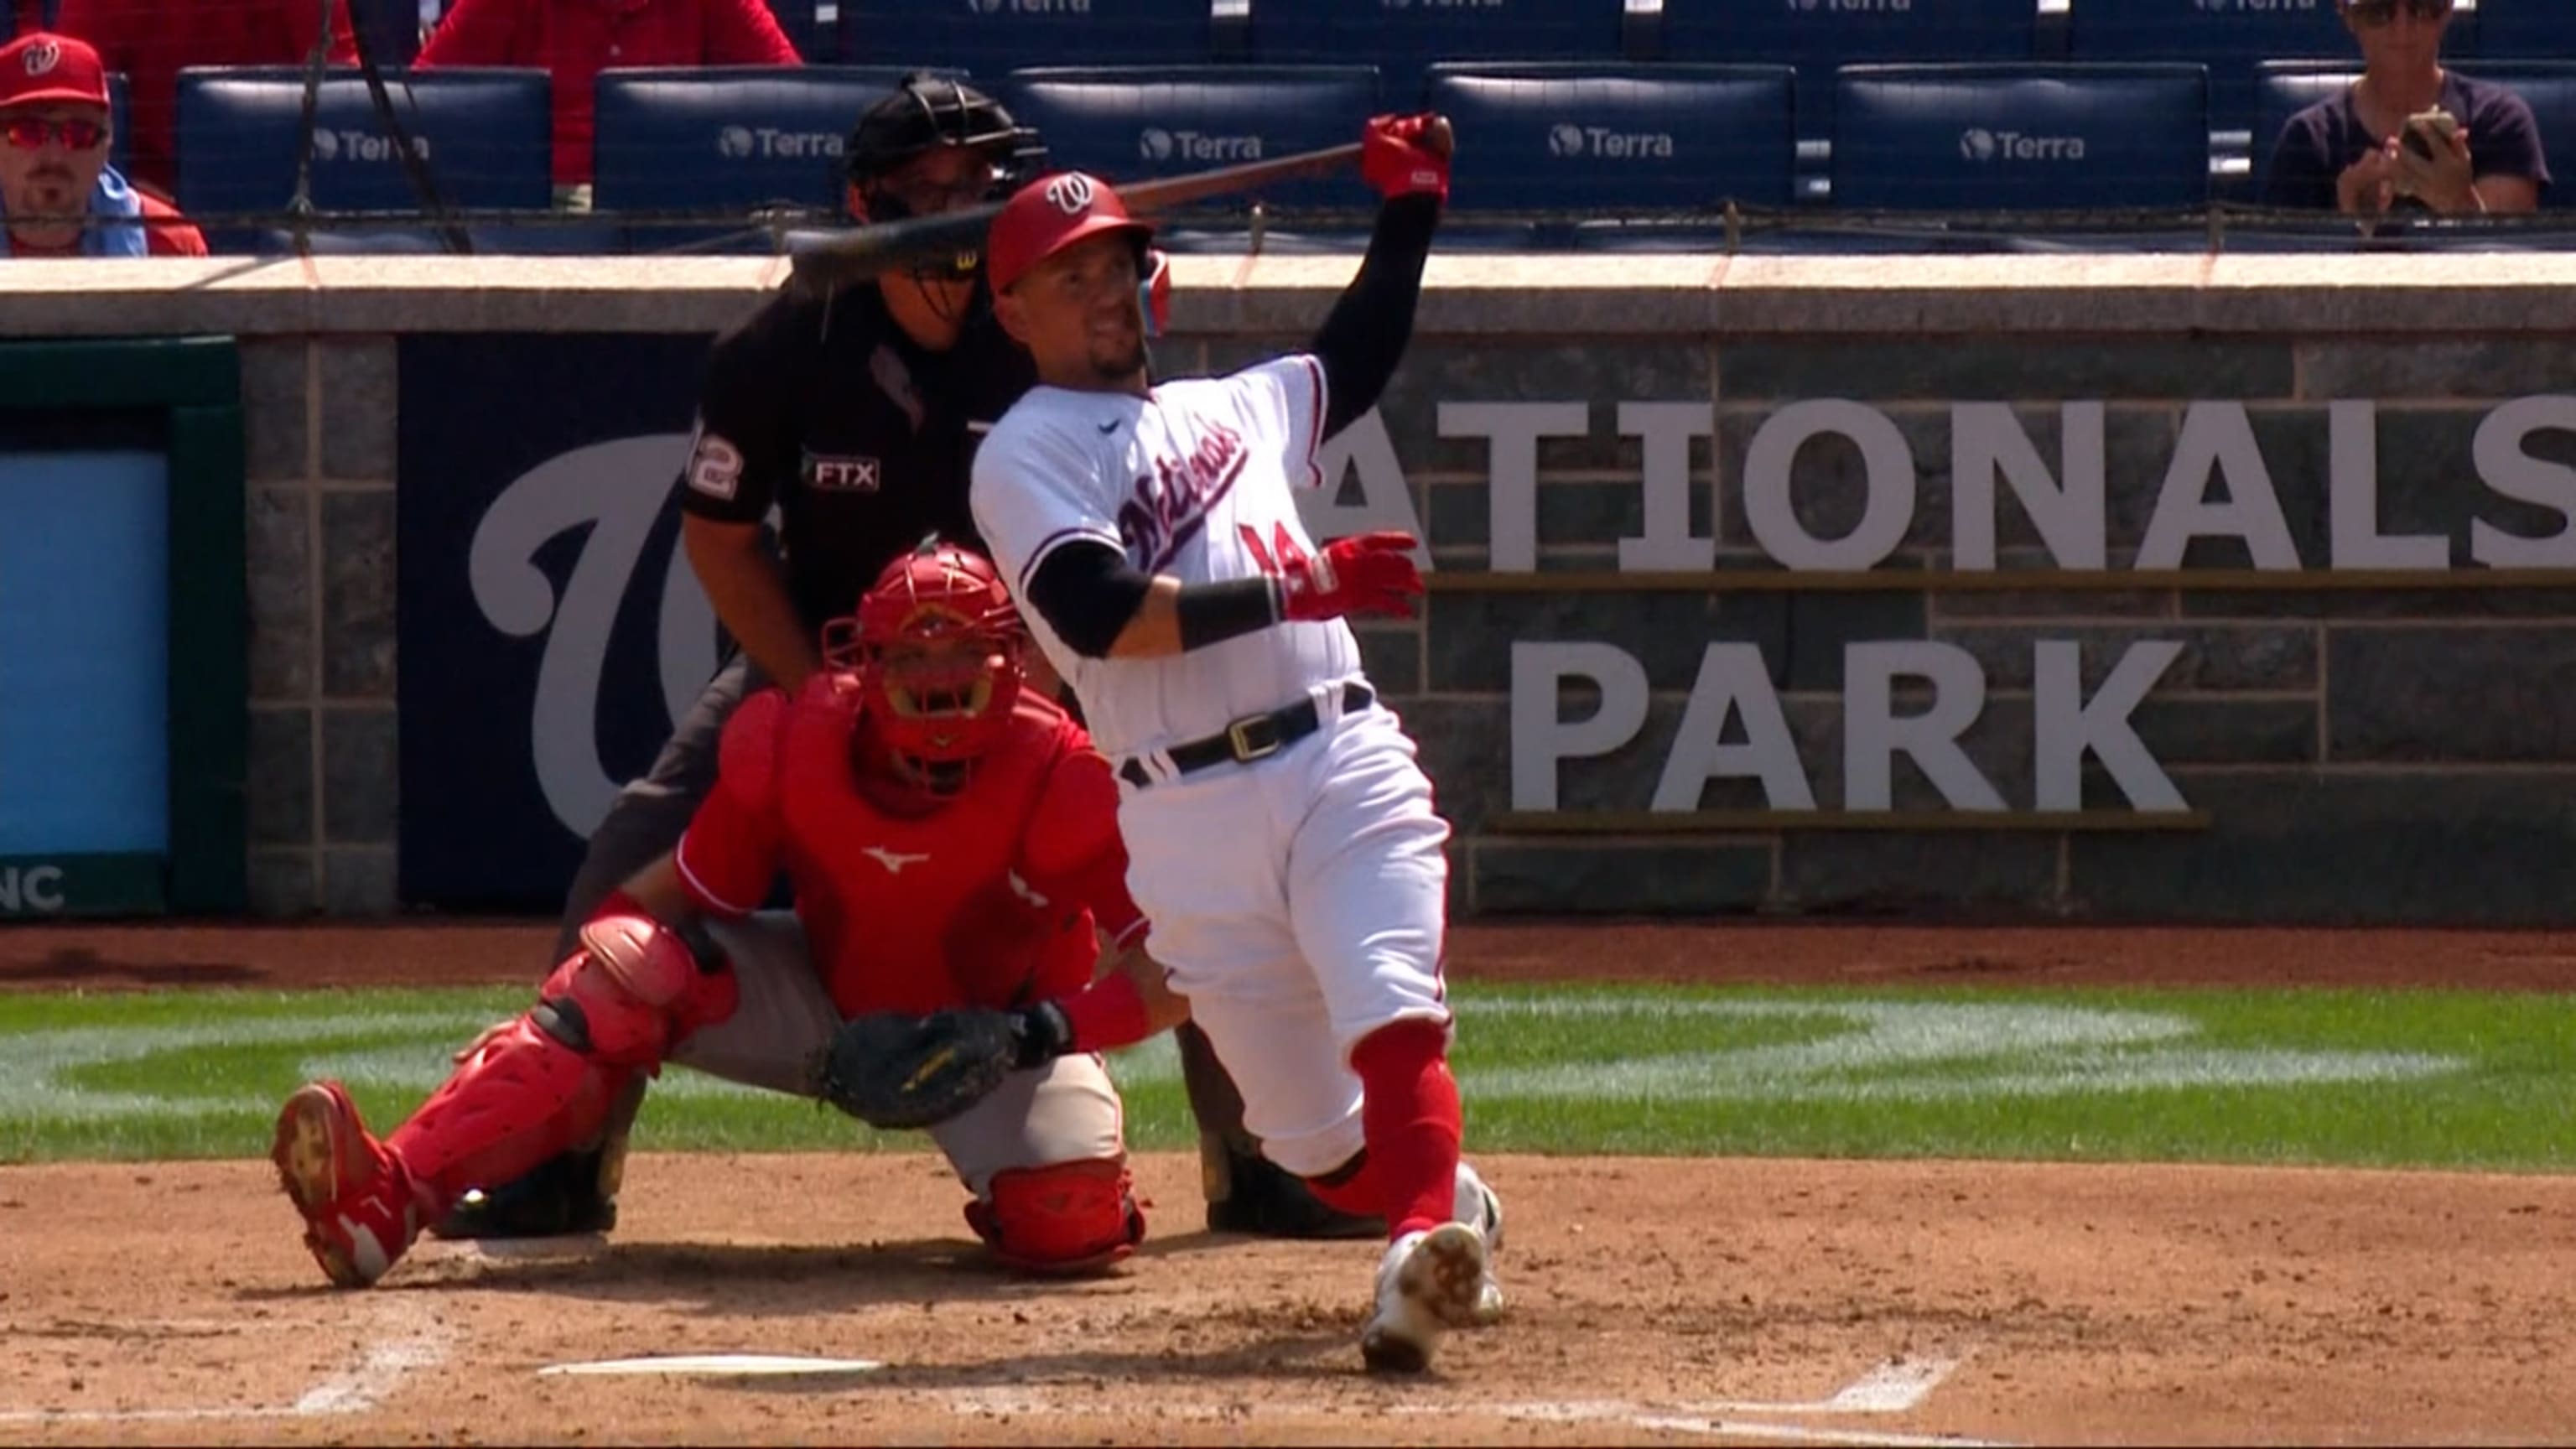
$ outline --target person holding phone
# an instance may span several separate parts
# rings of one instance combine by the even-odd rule
[[[2453,0],[2337,0],[2341,18],[2363,52],[2364,74],[2352,86],[2291,116],[2277,141],[2263,199],[2269,205],[2373,216],[2401,209],[2449,216],[2532,212],[2551,180],[2534,116],[2524,99],[2504,87],[2459,75],[2440,65],[2440,48],[2453,11]]]

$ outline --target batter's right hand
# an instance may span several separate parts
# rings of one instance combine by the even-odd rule
[[[1411,556],[1418,542],[1408,533],[1389,531],[1363,534],[1327,542],[1314,557],[1284,560],[1280,583],[1282,620],[1319,622],[1352,614],[1380,614],[1409,619],[1414,614],[1408,597],[1425,592],[1420,574]]]

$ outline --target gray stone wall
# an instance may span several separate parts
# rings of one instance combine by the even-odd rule
[[[2162,586],[2025,592],[1434,593],[1422,622],[1365,627],[1369,667],[1414,728],[1460,836],[1454,897],[1462,912],[1966,913],[2059,918],[2576,923],[2576,627],[2574,570],[2563,587],[2298,592]],[[1438,402],[1579,399],[1591,433],[1540,445],[1540,569],[1607,570],[1643,518],[1638,445],[1611,424],[1620,400],[1708,401],[1718,428],[1692,451],[1694,532],[1716,536],[1721,568],[1757,566],[1737,481],[1754,430],[1784,402],[1860,398],[1893,419],[1917,458],[1918,515],[1892,568],[1942,568],[1950,542],[1949,403],[2008,401],[2053,466],[2059,398],[2106,403],[2111,567],[2134,559],[2186,410],[2198,398],[2243,401],[2304,568],[2328,567],[2329,402],[2376,400],[2380,529],[2445,533],[2463,570],[2469,520],[2541,538],[2561,520],[2487,489],[2469,459],[2479,420],[2500,400],[2576,391],[2576,257],[2496,256],[2467,280],[2448,270],[2393,275],[2389,258],[1437,258],[1420,340],[1384,403],[1385,421],[1442,572],[1489,565],[1485,444],[1437,436]],[[397,787],[392,614],[394,333],[415,330],[703,331],[737,317],[780,270],[763,260],[324,259],[305,265],[66,263],[1,280],[0,334],[224,332],[244,338],[249,400],[253,888],[263,914],[393,910]],[[2032,640],[2078,640],[2091,680],[2133,639],[2176,639],[2185,651],[2135,717],[2141,736],[2210,825],[2204,831],[1782,831],[1736,835],[1508,835],[1510,642],[1554,638],[1614,641],[1643,661],[1654,692],[1645,731],[1623,750],[1561,767],[1562,810],[1635,812],[1646,808],[1704,644],[1729,639],[1760,648],[1824,809],[1841,805],[1842,646],[1854,640],[1932,639],[1966,648],[1990,671],[1989,705],[1965,746],[2017,808],[2030,805]],[[1349,258],[1181,258],[1174,360],[1219,367],[1304,335],[1349,276]],[[1857,516],[1863,477],[1853,450],[1828,440],[1799,456],[1797,506],[1811,528],[1832,534]],[[2030,523],[2009,500],[1998,508],[2005,566],[2042,565]],[[1929,781],[1898,761],[1896,807],[1937,805]],[[2576,465],[2576,431],[2531,438],[2534,457]],[[2201,542],[2186,567],[2240,568],[2241,545]],[[1712,786],[1704,810],[1758,808],[1758,790]],[[2093,779],[2087,809],[2120,803]]]
[[[398,785],[395,691],[395,350],[391,339],[248,338],[244,344],[250,627],[249,879],[252,909],[261,914],[382,915],[396,909],[395,837]]]

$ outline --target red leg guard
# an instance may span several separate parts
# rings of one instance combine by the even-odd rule
[[[678,935],[641,916],[605,916],[582,927],[580,947],[560,964],[540,989],[541,1008],[558,1014],[545,1024],[561,1038],[608,1064],[639,1067],[656,1072],[674,1043],[698,1029],[729,1019],[738,1005],[738,984],[729,969],[704,970]]]
[[[407,1171],[423,1207],[423,1221],[435,1221],[466,1189],[483,1183],[510,1182],[559,1153],[594,1137],[633,1068],[609,1066],[579,1052],[538,1026],[533,1013],[484,1038],[452,1077],[384,1143]]]
[[[970,1201],[965,1210],[968,1223],[1003,1263],[1027,1271],[1059,1276],[1100,1270],[1129,1256],[1146,1235],[1143,1213],[1130,1192],[1131,1178],[1123,1159],[1100,1159],[997,1172],[989,1187],[990,1201]]]
[[[1392,1238],[1449,1221],[1454,1213],[1463,1116],[1456,1085],[1445,1061],[1445,1031],[1438,1022],[1407,1020],[1381,1027],[1357,1043],[1350,1059],[1363,1084],[1363,1128],[1368,1160],[1362,1176],[1374,1178]]]

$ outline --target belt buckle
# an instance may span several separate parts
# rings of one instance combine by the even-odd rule
[[[1226,737],[1234,759],[1241,763],[1249,763],[1277,753],[1281,746],[1278,726],[1274,717],[1269,715],[1252,715],[1235,721],[1227,726]],[[1255,730],[1262,731],[1262,738],[1256,743],[1253,737]]]

